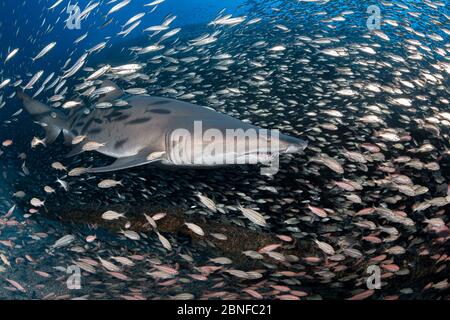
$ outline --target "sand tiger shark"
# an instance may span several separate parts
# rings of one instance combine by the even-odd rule
[[[102,85],[113,87],[112,91],[101,97],[100,102],[113,102],[120,98],[128,103],[124,106],[107,108],[95,108],[88,113],[78,111],[67,114],[63,111],[46,105],[20,92],[16,94],[22,101],[26,110],[30,113],[36,123],[40,124],[46,131],[45,144],[52,143],[62,133],[67,144],[71,145],[75,137],[83,137],[82,142],[76,144],[68,156],[73,156],[86,151],[85,145],[90,142],[99,143],[95,151],[115,159],[112,164],[104,167],[89,168],[88,172],[95,173],[108,172],[130,168],[160,161],[162,165],[179,166],[208,167],[242,163],[249,159],[259,163],[267,162],[275,156],[286,153],[296,153],[304,150],[307,145],[306,141],[283,134],[269,135],[266,130],[224,114],[217,112],[210,108],[172,99],[143,95],[125,96],[120,88],[113,81],[105,80]],[[234,134],[231,140],[226,138],[229,131]],[[204,134],[195,133],[199,126]]]

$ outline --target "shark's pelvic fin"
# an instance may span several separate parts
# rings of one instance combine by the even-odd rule
[[[126,169],[144,165],[149,163],[156,162],[163,160],[162,158],[153,159],[149,160],[147,159],[148,153],[144,154],[139,154],[135,156],[121,158],[115,159],[117,160],[108,166],[92,168],[88,169],[87,173],[101,173],[114,171]]]

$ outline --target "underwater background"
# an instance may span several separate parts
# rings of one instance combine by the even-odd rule
[[[449,226],[450,30],[450,1],[238,1],[226,0],[106,1],[0,0],[0,169],[0,299],[445,299],[449,299]],[[22,91],[60,111],[64,102],[80,98],[84,103],[79,113],[95,108],[95,98],[84,92],[87,77],[106,64],[113,67],[139,63],[139,70],[123,75],[107,72],[98,79],[112,79],[123,89],[138,88],[139,94],[167,97],[209,107],[242,120],[307,140],[309,145],[302,154],[280,156],[280,171],[274,176],[261,176],[259,165],[195,170],[147,165],[123,171],[101,174],[70,174],[74,168],[107,165],[111,159],[90,151],[67,159],[70,150],[61,137],[51,145],[33,144],[44,137],[44,131],[24,109],[15,92]],[[82,18],[79,29],[68,29],[68,5],[93,9]],[[89,53],[78,71],[68,78],[63,76],[85,53]],[[266,222],[262,226],[255,224],[241,208],[246,208]],[[113,221],[101,217],[109,209],[126,215]],[[103,179],[120,180],[120,185],[105,189],[98,186]],[[53,41],[55,45],[41,57],[32,60]],[[153,44],[161,45],[142,55],[138,51]],[[30,88],[25,87],[42,70],[42,74]],[[113,13],[110,9],[121,3],[125,5]],[[118,34],[134,25],[127,35]],[[146,14],[129,23],[138,13]],[[379,289],[369,286],[379,282]]]

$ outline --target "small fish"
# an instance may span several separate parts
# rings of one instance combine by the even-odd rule
[[[31,147],[34,148],[39,145],[43,145],[44,147],[46,146],[45,139],[42,139],[35,137],[34,136],[31,142]]]
[[[165,249],[169,250],[170,252],[172,249],[172,247],[169,241],[168,240],[168,239],[158,232],[156,232],[159,239],[159,240]]]
[[[11,267],[11,265],[9,259],[2,253],[0,253],[0,258],[3,263],[9,267]]]
[[[110,9],[106,15],[107,16],[113,13],[118,11],[127,5],[132,1],[130,0],[125,0],[117,4]]]
[[[81,36],[74,41],[74,44],[78,44],[79,43],[83,40],[88,36],[88,33],[85,33],[85,34]]]
[[[124,37],[131,33],[131,31],[132,31],[136,28],[141,24],[141,21],[138,21],[136,22],[129,27],[129,28],[118,33],[117,35],[122,35]]]
[[[217,239],[223,241],[225,241],[229,238],[225,235],[220,233],[211,233],[211,236]]]
[[[109,271],[114,272],[120,272],[121,270],[121,268],[110,262],[106,260],[99,257],[98,258],[102,266]]]
[[[114,105],[112,103],[108,102],[101,102],[96,104],[95,103],[95,108],[100,109],[105,109],[110,108]]]
[[[26,289],[20,284],[14,280],[9,279],[5,278],[6,281],[8,282],[14,287],[20,291],[24,293],[26,292]]]
[[[99,149],[100,148],[104,147],[107,144],[105,143],[99,143],[94,141],[90,141],[83,145],[82,149],[85,151],[94,151]]]
[[[210,210],[214,212],[217,212],[217,208],[215,203],[214,202],[214,201],[203,195],[199,193],[197,193],[197,196],[200,200],[202,204]]]
[[[13,196],[18,198],[22,198],[25,197],[26,193],[23,191],[18,191],[14,193]]]
[[[151,217],[156,221],[163,219],[167,214],[165,213],[157,213]]]
[[[13,213],[16,207],[16,205],[13,205],[4,216],[4,218],[6,218],[10,217]]]
[[[334,255],[335,253],[335,252],[334,248],[330,245],[324,242],[318,240],[314,240],[314,241],[323,252],[329,255]]]
[[[37,72],[23,88],[25,90],[33,88],[33,85],[40,79],[44,72],[45,71],[41,70]]]
[[[162,151],[158,152],[154,152],[150,154],[147,156],[147,160],[151,161],[154,160],[162,158],[166,153],[165,151]]]
[[[108,188],[114,187],[118,185],[123,186],[121,181],[118,181],[110,179],[105,179],[98,183],[98,187],[103,189]]]
[[[177,34],[183,29],[180,28],[176,28],[167,32],[163,35],[161,37],[159,41],[160,42],[161,42],[171,37],[172,37]]]
[[[127,281],[131,279],[130,278],[124,274],[120,272],[116,272],[108,271],[107,273],[116,278],[123,281]]]
[[[88,137],[84,135],[79,135],[73,138],[71,143],[73,144],[71,145],[75,145],[80,143],[86,139]]]
[[[53,249],[58,248],[69,245],[70,244],[75,240],[75,237],[72,235],[65,235],[59,239],[51,246]]]
[[[243,214],[246,217],[251,221],[256,224],[263,227],[268,225],[267,224],[266,219],[259,213],[252,209],[245,208],[241,206],[238,206],[239,209]]]
[[[277,45],[279,46],[275,46],[269,49],[269,51],[274,52],[280,52],[286,50],[286,47],[282,45]]]
[[[11,81],[11,79],[6,79],[0,83],[0,89],[2,89],[9,85]]]
[[[144,214],[144,215],[146,219],[152,227],[152,228],[157,229],[157,225],[155,220],[151,217],[146,214]]]
[[[79,176],[87,172],[88,169],[83,167],[79,167],[75,168],[69,171],[68,176],[74,177],[75,176]]]
[[[348,299],[351,300],[362,300],[367,298],[371,296],[375,293],[375,291],[370,289],[371,290],[367,290],[355,295]]]
[[[133,266],[136,264],[133,261],[125,257],[111,257],[111,258],[120,263],[123,265],[128,266]]]
[[[68,191],[69,187],[68,188],[68,183],[65,181],[58,178],[56,181],[58,183],[59,183],[62,188],[66,191]]]
[[[246,18],[245,16],[239,17],[234,17],[234,18],[230,15],[226,15],[228,16],[221,17],[216,19],[209,24],[210,25],[223,25],[234,26],[239,24],[246,20]]]
[[[10,60],[19,52],[19,48],[15,48],[17,49],[13,49],[7,56],[4,62],[5,64]]]
[[[86,81],[94,80],[100,77],[110,70],[111,66],[110,65],[106,65],[100,68],[100,69],[96,71],[86,78]]]
[[[226,265],[224,264],[231,264],[233,261],[230,259],[226,257],[217,257],[219,258],[214,258],[208,259],[214,263]]]
[[[134,231],[130,230],[123,231],[122,229],[121,233],[126,237],[132,240],[139,240],[140,238],[139,234]]]
[[[65,102],[62,106],[63,109],[70,109],[81,105],[82,103],[79,101],[69,101]]]
[[[49,273],[37,270],[38,271],[34,271],[35,273],[44,278],[49,278],[51,275]]]
[[[141,55],[157,51],[164,49],[164,46],[162,45],[154,44],[156,45],[151,45],[141,49],[137,53]]]
[[[139,13],[130,18],[123,26],[124,27],[128,26],[129,25],[142,18],[145,14],[145,12],[140,12],[142,13]]]
[[[51,188],[53,187],[48,186],[44,186],[44,191],[47,193],[52,194],[50,193],[54,193],[56,192],[55,189]]]
[[[125,214],[123,213],[119,213],[115,211],[109,210],[102,214],[102,219],[110,221],[119,219],[120,218],[124,218],[125,216]]]
[[[45,206],[44,205],[44,201],[39,200],[41,199],[36,198],[32,198],[30,202],[32,206],[37,207]]]
[[[202,236],[206,235],[205,234],[202,228],[195,224],[191,223],[189,223],[185,222],[185,225],[192,231],[196,234]]]
[[[144,5],[145,6],[156,6],[164,2],[166,0],[155,0],[149,3]]]
[[[94,235],[90,235],[88,236],[87,236],[85,240],[87,241],[85,242],[91,243],[95,241],[97,237]]]
[[[51,50],[56,46],[56,42],[52,42],[45,47],[33,58],[32,59],[33,61],[38,60],[38,59],[43,57],[44,56]]]
[[[62,0],[57,0],[52,6],[47,9],[51,10],[55,8],[64,1]]]
[[[6,140],[5,139],[2,143],[2,146],[7,147],[11,146],[13,143],[14,142],[10,139]]]
[[[326,218],[328,216],[326,212],[326,211],[320,208],[309,205],[308,206],[308,207],[311,211],[312,212],[318,216],[322,218]]]
[[[266,246],[265,246],[257,251],[260,253],[267,253],[275,250],[281,247],[281,244],[271,244]]]

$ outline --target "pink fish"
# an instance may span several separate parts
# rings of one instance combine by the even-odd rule
[[[308,207],[311,211],[312,212],[316,215],[322,218],[326,218],[328,216],[325,210],[324,210],[320,208],[309,205],[308,206]]]
[[[367,290],[355,295],[348,299],[349,300],[362,300],[367,298],[373,295],[376,292],[373,290]]]
[[[26,291],[24,287],[17,282],[13,280],[9,279],[6,278],[5,280],[7,281],[14,287],[20,291],[25,293]]]
[[[268,245],[258,250],[259,253],[265,253],[273,251],[282,246],[280,245],[282,244],[271,244],[269,245]]]

